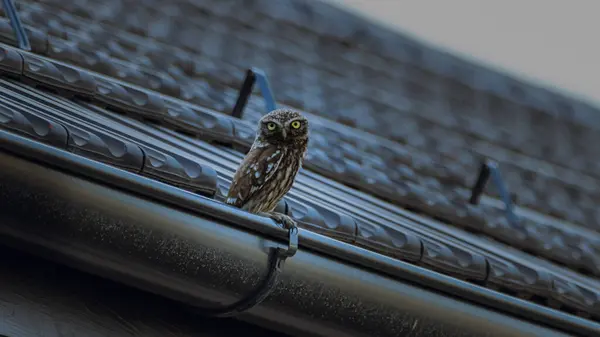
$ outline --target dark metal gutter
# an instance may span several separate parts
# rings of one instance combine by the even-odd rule
[[[183,304],[90,274],[7,247],[0,246],[0,254],[2,261],[0,268],[0,336],[7,337],[152,337],[292,337],[232,318],[216,319],[209,317],[199,317]]]
[[[54,258],[82,269],[197,306],[228,304],[253,291],[266,274],[267,248],[285,245],[286,232],[268,220],[238,210],[212,200],[5,132],[0,130],[0,233],[4,242]],[[286,265],[276,290],[260,305],[241,317],[286,332],[300,335],[341,336],[396,336],[410,333],[415,336],[566,336],[565,332],[587,336],[600,335],[600,326],[596,323],[511,297],[328,238],[305,230],[301,230],[300,250]]]

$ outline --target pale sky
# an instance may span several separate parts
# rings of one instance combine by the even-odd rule
[[[548,87],[557,87],[567,94],[578,96],[600,108],[600,0],[389,0],[323,0],[330,2],[348,5],[365,15],[383,20],[385,24],[395,27],[426,42],[440,46],[459,55],[472,57],[482,63],[494,66],[526,80],[536,82]]]

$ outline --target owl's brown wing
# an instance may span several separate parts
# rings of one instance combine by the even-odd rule
[[[258,148],[252,149],[247,155],[235,174],[226,199],[226,203],[235,206],[239,208],[243,208],[244,204],[252,199],[253,195],[258,191],[275,175],[284,156],[284,149],[279,149],[273,145],[268,147]]]

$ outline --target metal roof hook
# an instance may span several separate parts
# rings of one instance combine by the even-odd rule
[[[26,51],[31,51],[31,47],[26,33],[21,22],[13,0],[2,0],[2,5],[4,10],[6,14],[9,19],[13,31],[19,48]]]
[[[477,180],[472,188],[469,203],[475,205],[479,203],[480,196],[483,194],[485,187],[489,179],[491,178],[493,183],[497,190],[504,204],[505,217],[506,217],[510,224],[517,225],[519,222],[519,217],[514,213],[513,197],[509,192],[499,170],[498,165],[494,160],[487,159],[482,162]]]
[[[214,308],[200,309],[199,313],[206,316],[221,317],[232,317],[250,309],[261,303],[268,297],[275,287],[284,264],[285,260],[294,256],[298,249],[298,241],[299,233],[298,229],[295,225],[288,230],[288,246],[285,248],[272,248],[269,257],[268,274],[256,290],[238,301],[223,308]]]
[[[238,95],[238,98],[232,110],[231,115],[237,118],[242,118],[245,107],[252,92],[255,84],[257,82],[265,103],[265,108],[267,113],[276,109],[276,103],[267,76],[263,70],[254,67],[247,70],[244,81]]]

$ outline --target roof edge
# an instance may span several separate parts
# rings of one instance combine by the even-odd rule
[[[0,232],[24,249],[31,249],[81,269],[196,306],[219,302],[230,303],[254,290],[266,274],[267,247],[278,247],[286,232],[268,220],[170,186],[5,132],[0,130],[0,183],[3,187],[0,202],[6,208],[0,214]],[[273,294],[261,305],[244,314],[243,318],[274,326],[282,323],[302,333],[328,335],[334,330],[350,336],[375,335],[393,335],[405,327],[434,325],[448,335],[467,332],[478,335],[482,329],[502,335],[528,335],[535,331],[545,336],[564,336],[558,329],[584,335],[597,334],[600,330],[599,324],[479,287],[301,229],[301,250],[288,262]]]

